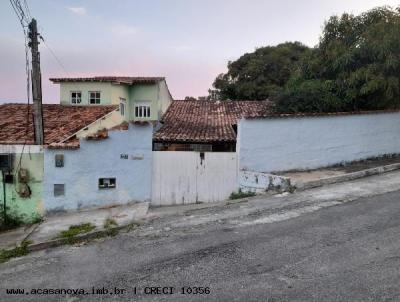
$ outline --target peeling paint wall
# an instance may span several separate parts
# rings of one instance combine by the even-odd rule
[[[80,148],[76,150],[56,150],[46,149],[44,156],[45,176],[44,180],[43,193],[46,211],[70,210],[84,208],[143,201],[150,201],[151,195],[152,151],[152,124],[137,125],[129,124],[129,130],[111,130],[107,139],[96,141],[88,141],[82,138]],[[116,188],[100,189],[98,185],[99,178],[108,178],[116,177]],[[65,184],[65,195],[54,197],[54,184]],[[55,154],[64,154],[64,167],[55,167]]]
[[[277,175],[259,172],[245,171],[239,171],[239,187],[243,192],[247,192],[262,193],[268,191],[292,191],[293,189],[289,178]]]
[[[311,169],[388,154],[400,153],[400,113],[381,113],[374,114],[292,118],[262,119],[241,119],[238,126],[238,142],[237,147],[239,159],[240,170],[264,172]]]
[[[0,145],[0,153],[13,154],[13,183],[6,183],[6,203],[10,213],[19,217],[26,223],[31,223],[44,214],[43,205],[42,190],[43,172],[43,149],[39,146],[27,145],[24,147],[21,145]],[[27,184],[31,192],[30,197],[21,197],[18,191],[18,176],[16,172],[16,168],[26,169],[28,172],[28,180]],[[3,189],[2,178],[0,174],[0,205],[3,206]]]

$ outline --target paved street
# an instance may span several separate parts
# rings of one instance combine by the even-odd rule
[[[113,238],[89,243],[82,246],[67,246],[35,253],[0,265],[0,301],[400,301],[400,190],[355,200],[353,191],[353,199],[346,202],[332,199],[318,203],[302,202],[289,202],[298,194],[274,199],[287,205],[279,210],[263,210],[248,216],[224,219],[199,225],[189,223],[178,227],[164,227],[182,218],[173,216],[156,221],[136,231],[120,234]],[[91,294],[93,288],[98,289],[106,288],[110,293],[103,295],[6,295],[5,288],[36,289],[84,289]],[[336,188],[355,187],[362,193],[362,188],[385,178],[389,180],[391,173],[385,176],[375,177],[340,185]],[[146,294],[150,286],[173,287],[173,294]],[[210,294],[193,294],[199,287],[209,287]],[[322,196],[331,189],[327,188],[314,189],[314,195]],[[115,286],[125,294],[112,295]],[[186,294],[180,292],[184,286],[192,289],[185,288]],[[208,209],[210,213],[218,210]]]

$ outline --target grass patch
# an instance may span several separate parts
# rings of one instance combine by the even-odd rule
[[[13,249],[9,250],[0,250],[0,263],[3,263],[7,261],[12,258],[19,257],[26,255],[29,253],[28,247],[32,242],[28,240],[22,242],[21,245],[18,246]]]
[[[111,218],[107,218],[104,223],[105,235],[108,236],[112,237],[117,235],[119,232],[119,230],[115,228],[119,225],[118,224],[115,220]]]
[[[107,218],[104,223],[104,228],[107,229],[113,228],[118,226],[118,224],[115,220],[111,218]]]
[[[129,224],[126,229],[126,232],[130,232],[138,228],[141,224],[140,222],[136,222]]]
[[[70,238],[75,237],[75,236],[80,234],[87,233],[95,229],[95,226],[93,224],[89,223],[85,223],[83,224],[75,225],[71,225],[68,230],[61,231],[57,238]]]
[[[233,200],[247,197],[251,197],[257,195],[253,192],[244,192],[240,189],[239,188],[238,192],[232,192],[229,198],[231,200]]]

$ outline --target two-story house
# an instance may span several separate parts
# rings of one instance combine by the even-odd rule
[[[156,121],[160,119],[172,101],[172,97],[170,93],[164,77],[137,77],[115,76],[97,76],[93,77],[67,78],[51,78],[50,80],[54,83],[60,84],[60,105],[83,106],[108,105],[119,105],[120,113],[126,121]]]

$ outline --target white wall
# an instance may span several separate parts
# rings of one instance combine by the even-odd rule
[[[237,190],[237,162],[236,153],[232,152],[205,152],[203,161],[200,157],[200,152],[172,151],[153,151],[152,194],[152,205],[186,204],[200,202],[212,202],[221,201],[227,199],[232,192]]]
[[[135,125],[129,124],[129,130],[111,130],[107,139],[96,141],[88,141],[81,138],[79,150],[59,150],[45,149],[44,168],[45,174],[43,188],[43,195],[46,211],[77,209],[115,204],[121,204],[139,201],[150,201],[151,197],[152,146],[152,125]],[[98,178],[116,177],[116,188],[108,189],[98,189]],[[53,192],[54,184],[65,184],[65,195],[55,197]],[[64,167],[55,167],[55,154],[64,154]],[[120,156],[126,154],[127,158]]]
[[[331,116],[257,119],[241,119],[238,128],[238,140],[237,147],[240,170],[245,170],[263,172],[281,171],[297,169],[311,169],[388,154],[400,153],[400,113],[389,113]]]

